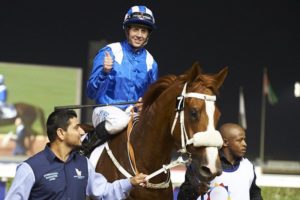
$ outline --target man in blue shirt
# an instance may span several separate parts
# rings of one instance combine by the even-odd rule
[[[133,186],[143,185],[145,181],[145,174],[140,174],[132,178],[114,181],[113,183],[108,183],[104,176],[96,172],[87,158],[79,154],[75,149],[81,145],[81,137],[84,133],[78,121],[76,113],[72,110],[59,110],[50,114],[47,121],[47,132],[50,143],[48,143],[44,150],[38,153],[22,163],[18,166],[15,178],[4,200],[9,200],[28,199],[32,200],[37,199],[41,200],[45,199],[50,200],[85,200],[87,195],[93,199],[125,199]]]
[[[123,102],[142,101],[141,97],[142,97],[150,84],[157,80],[158,72],[158,67],[156,62],[151,55],[145,48],[151,33],[155,26],[155,20],[151,10],[144,6],[133,6],[128,10],[123,23],[123,27],[127,40],[122,42],[113,43],[106,46],[100,50],[94,60],[93,69],[87,84],[87,94],[91,99],[95,99],[97,104],[109,104]],[[102,124],[109,134],[113,134],[118,132],[126,127],[129,119],[128,115],[122,111],[130,105],[125,106],[119,106],[120,109],[112,108],[112,106],[104,107],[99,107],[94,110],[94,115],[98,115],[103,122]],[[115,119],[115,115],[119,120],[106,120],[111,116],[111,118]],[[93,121],[95,128],[99,124]],[[136,107],[141,108],[141,103],[139,103]],[[105,121],[110,121],[106,123]]]

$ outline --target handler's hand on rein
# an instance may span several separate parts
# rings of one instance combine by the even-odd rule
[[[136,176],[130,178],[130,183],[134,186],[135,186],[139,185],[143,187],[144,186],[145,186],[146,179],[145,181],[145,179],[147,175],[146,175],[142,173],[139,173],[141,174],[137,174]]]

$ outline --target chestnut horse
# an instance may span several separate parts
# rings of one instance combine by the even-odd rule
[[[121,167],[131,175],[140,172],[147,174],[151,174],[171,162],[172,150],[175,148],[190,155],[192,164],[196,166],[198,170],[196,174],[201,181],[208,182],[221,173],[221,166],[218,154],[218,150],[222,145],[223,141],[218,131],[214,129],[220,115],[219,110],[214,105],[215,96],[227,75],[227,67],[223,69],[218,73],[213,75],[203,74],[197,62],[188,72],[180,76],[170,75],[161,78],[156,82],[150,86],[143,98],[143,109],[140,114],[139,121],[132,129],[130,136],[124,131],[107,143],[110,150]],[[158,200],[159,199],[165,200],[172,199],[173,195],[172,186],[169,180],[169,173],[162,173],[149,180],[150,184],[145,187],[135,187],[130,193],[128,199]],[[125,177],[112,161],[106,150],[102,154],[99,159],[96,167],[96,171],[102,173],[110,182]],[[128,143],[131,147],[135,155],[130,158],[129,153]],[[127,138],[130,138],[130,143],[127,142]],[[162,185],[168,185],[165,187],[158,187]]]

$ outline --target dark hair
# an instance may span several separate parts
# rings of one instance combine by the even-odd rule
[[[58,128],[61,128],[66,131],[70,123],[69,120],[70,119],[78,116],[74,110],[69,110],[65,109],[63,110],[57,110],[51,113],[48,118],[47,121],[46,125],[47,127],[47,134],[50,142],[52,142],[56,139],[57,135],[56,131],[57,131]]]

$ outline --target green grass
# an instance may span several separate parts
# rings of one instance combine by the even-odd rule
[[[5,79],[5,84],[8,90],[8,103],[12,103],[23,102],[32,104],[42,108],[45,113],[45,119],[53,111],[55,106],[79,104],[76,100],[77,91],[81,89],[77,87],[77,77],[78,69],[74,68],[41,66],[37,65],[28,64],[0,63],[0,73],[4,75]],[[6,132],[12,129],[12,126],[0,126],[0,132]],[[41,128],[38,122],[34,124],[34,128],[40,133]]]
[[[300,188],[286,188],[268,187],[262,187],[262,195],[264,200],[300,200]]]

